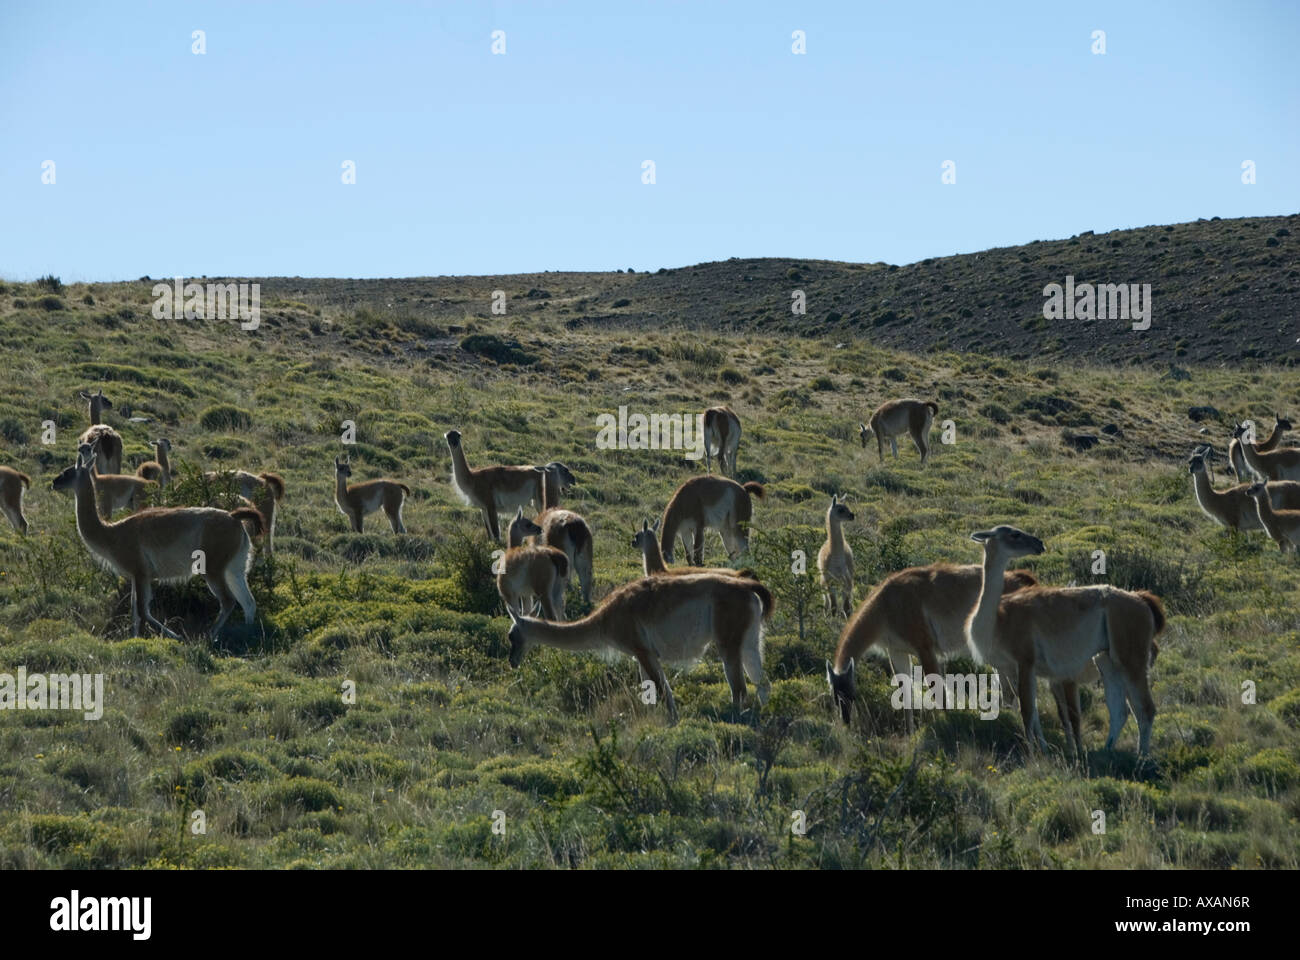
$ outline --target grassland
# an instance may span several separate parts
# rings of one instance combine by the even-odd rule
[[[148,282],[42,288],[9,282],[0,293],[6,389],[0,397],[0,462],[32,474],[28,538],[0,529],[0,670],[104,672],[108,699],[101,721],[57,711],[0,713],[0,867],[1300,867],[1300,566],[1261,537],[1225,535],[1195,507],[1184,460],[1194,441],[1225,441],[1231,418],[1300,410],[1300,385],[1283,367],[1197,368],[1190,379],[1169,379],[1163,366],[1028,363],[932,348],[912,354],[872,345],[869,335],[686,331],[667,324],[568,323],[558,310],[532,310],[536,277],[515,280],[507,317],[491,317],[486,297],[450,318],[389,298],[263,295],[263,327],[249,335],[230,322],[153,320]],[[774,695],[759,717],[734,715],[719,663],[711,657],[673,680],[683,720],[675,727],[638,699],[635,664],[537,650],[512,671],[479,519],[452,495],[443,431],[461,429],[471,464],[565,461],[580,480],[569,502],[595,531],[597,596],[640,573],[630,535],[697,466],[673,452],[596,450],[596,416],[618,408],[685,413],[725,400],[742,416],[741,478],[765,482],[750,561],[783,596],[766,642]],[[848,531],[864,585],[910,563],[977,560],[971,529],[1009,521],[1047,540],[1048,552],[1031,564],[1045,583],[1093,582],[1091,552],[1106,550],[1109,582],[1157,591],[1171,614],[1155,671],[1155,765],[1138,768],[1132,722],[1113,756],[1100,751],[1106,724],[1100,688],[1084,689],[1087,768],[1071,768],[1050,709],[1043,722],[1058,755],[1024,761],[1014,710],[985,723],[966,713],[925,714],[912,734],[891,706],[885,668],[860,670],[860,708],[851,730],[835,722],[822,670],[840,629],[815,609],[799,632],[788,551],[816,552],[829,492],[847,492],[858,518]],[[85,416],[76,391],[102,383],[132,466],[149,456],[148,439],[166,434],[182,468],[275,470],[287,478],[274,562],[260,557],[253,573],[259,620],[211,644],[202,632],[216,605],[199,585],[160,589],[154,611],[188,632],[184,641],[133,637],[121,584],[91,563],[76,534],[71,503],[48,483],[71,459]],[[878,401],[900,394],[935,398],[957,432],[922,471],[912,450],[882,465],[856,441],[857,423]],[[345,418],[357,422],[353,480],[388,475],[413,487],[402,538],[376,517],[356,536],[332,503],[332,462]],[[1118,427],[1087,453],[1070,449],[1063,435]],[[1202,424],[1189,420],[1189,407],[1210,404],[1222,414]],[[44,420],[58,424],[57,444],[40,443]],[[791,834],[794,811],[805,812],[807,835]],[[1106,833],[1092,833],[1092,810],[1106,812]],[[1257,703],[1242,704],[1242,682],[1256,685]],[[189,830],[196,809],[206,816],[206,834]],[[505,812],[505,834],[492,833],[494,811]],[[724,560],[716,537],[706,557]]]

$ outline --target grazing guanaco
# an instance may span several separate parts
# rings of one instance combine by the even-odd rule
[[[880,459],[883,464],[884,457],[884,442],[888,440],[895,459],[898,458],[897,437],[909,434],[921,457],[921,464],[926,464],[929,456],[929,435],[933,418],[938,412],[938,406],[935,402],[916,399],[899,399],[885,402],[874,411],[870,419],[870,426],[860,423],[860,439],[865,449],[873,435],[877,442]]]
[[[705,475],[686,480],[674,492],[663,514],[661,529],[661,549],[665,562],[673,562],[676,541],[680,537],[690,563],[701,566],[705,529],[714,529],[718,531],[732,560],[748,549],[748,527],[753,511],[751,497],[764,498],[764,487],[756,482],[747,482],[742,485],[728,478],[711,475]]]
[[[1149,686],[1149,672],[1159,650],[1155,640],[1166,624],[1161,600],[1146,590],[1133,592],[1106,585],[1075,587],[1031,586],[1007,595],[989,588],[990,583],[1001,584],[1010,559],[1044,553],[1043,541],[1014,527],[1002,525],[970,535],[984,546],[980,595],[965,624],[968,648],[977,661],[992,663],[1003,676],[1015,678],[1028,750],[1032,753],[1035,742],[1046,748],[1036,704],[1036,677],[1040,675],[1054,681],[1068,681],[1080,675],[1091,660],[1102,675],[1110,723],[1106,749],[1113,749],[1124,726],[1131,706],[1139,726],[1139,754],[1148,756],[1155,706]],[[1082,736],[1077,724],[1065,734],[1082,753]]]
[[[171,477],[171,470],[169,460],[169,454],[171,447],[170,439],[160,438],[150,442],[155,450],[155,459],[142,462],[137,468],[136,475],[142,478],[155,481],[161,487],[167,486]]]
[[[846,619],[851,615],[854,580],[854,560],[852,550],[843,537],[842,524],[855,520],[854,514],[837,495],[832,494],[832,500],[826,514],[827,539],[819,550],[817,563],[825,600],[824,606],[828,614],[842,614]]]
[[[246,623],[252,623],[257,607],[247,583],[247,571],[251,563],[252,546],[244,521],[259,529],[261,516],[252,508],[239,508],[229,512],[209,507],[150,508],[113,523],[104,522],[96,509],[93,473],[94,453],[88,445],[81,446],[76,464],[64,470],[52,483],[53,490],[73,489],[78,532],[90,555],[107,570],[131,582],[133,629],[138,636],[144,621],[172,639],[180,637],[155,618],[150,611],[153,582],[182,582],[199,572],[220,604],[220,611],[209,633],[215,638],[237,603],[241,606]]]
[[[501,561],[501,571],[497,577],[497,589],[508,610],[531,613],[533,606],[533,597],[537,599],[547,620],[562,622],[565,618],[565,597],[570,571],[569,561],[564,552],[553,547],[524,545],[524,538],[541,535],[542,529],[538,524],[524,517],[520,506],[508,530],[508,548]]]
[[[477,507],[481,512],[485,528],[491,539],[501,541],[499,515],[508,515],[518,507],[541,504],[544,468],[533,466],[493,466],[470,469],[465,457],[461,434],[454,429],[443,435],[451,452],[453,470],[452,485],[458,495],[466,505]]]
[[[869,594],[842,631],[833,662],[826,663],[827,681],[845,724],[850,723],[852,706],[856,698],[855,664],[871,647],[880,646],[890,656],[917,656],[926,675],[940,673],[940,659],[956,654],[966,655],[965,620],[979,595],[982,573],[978,565],[937,564],[908,568],[891,574]],[[1010,570],[1004,576],[1003,593],[1010,593],[1037,584],[1037,578],[1027,570]]]
[[[99,472],[108,475],[120,475],[123,450],[122,437],[111,427],[101,422],[103,411],[112,408],[112,404],[100,388],[95,395],[81,390],[79,396],[88,402],[90,427],[79,436],[78,445],[95,442]]]
[[[1239,438],[1241,453],[1246,465],[1260,480],[1271,481],[1287,480],[1300,481],[1300,448],[1284,447],[1261,453],[1259,446],[1246,441],[1243,427],[1239,425],[1238,430],[1243,432]]]
[[[723,567],[701,568],[695,567],[669,568],[665,565],[657,536],[660,521],[656,519],[652,525],[648,519],[643,519],[642,529],[634,533],[631,545],[642,553],[643,561],[643,571],[645,576],[678,575],[692,575],[706,573],[757,579],[755,572],[751,568],[737,569]]]
[[[24,493],[31,485],[30,476],[6,466],[0,466],[0,509],[18,534],[26,535],[29,525],[24,513],[23,506]]]
[[[265,548],[268,555],[273,554],[275,529],[279,503],[284,497],[286,488],[283,477],[276,473],[264,472],[256,475],[243,470],[229,471],[208,471],[203,476],[208,485],[230,483],[242,501],[258,510],[264,518]]]
[[[712,459],[715,455],[719,461],[720,474],[736,475],[736,458],[741,432],[740,420],[733,410],[725,406],[708,408],[703,413],[704,442],[707,473],[712,471]]]
[[[1289,543],[1293,551],[1300,551],[1300,509],[1275,509],[1271,501],[1271,492],[1268,488],[1274,485],[1257,482],[1250,485],[1247,491],[1256,508],[1259,522],[1272,540],[1277,543],[1280,551],[1285,552]]]
[[[559,494],[576,483],[574,476],[563,463],[551,462],[544,467],[542,511],[535,520],[541,531],[536,540],[537,545],[553,547],[562,550],[569,560],[570,572],[576,571],[580,582],[583,603],[590,604],[593,579],[593,548],[594,542],[590,528],[583,517],[573,511],[559,507]]]
[[[387,479],[376,479],[353,484],[346,483],[351,473],[350,460],[340,461],[336,456],[334,460],[336,471],[336,489],[335,500],[339,510],[349,519],[353,532],[362,533],[364,516],[382,508],[394,533],[401,534],[406,533],[402,517],[402,507],[411,490],[405,484]]]
[[[699,573],[685,576],[655,576],[638,579],[615,590],[587,617],[568,623],[552,623],[518,615],[511,609],[510,664],[517,668],[530,646],[544,645],[572,651],[618,651],[636,659],[643,679],[653,682],[657,699],[665,701],[672,723],[678,721],[677,707],[661,662],[690,663],[698,660],[711,640],[718,648],[737,712],[746,695],[745,675],[755,684],[760,705],[767,703],[769,689],[762,668],[763,622],[769,618],[775,603],[769,590],[756,580]]]
[[[1207,469],[1206,460],[1213,452],[1209,446],[1199,446],[1188,460],[1196,499],[1203,512],[1218,524],[1230,530],[1250,531],[1262,529],[1256,505],[1248,493],[1250,484],[1242,483],[1223,490],[1214,490]],[[1266,484],[1271,504],[1275,509],[1300,510],[1300,483],[1292,481],[1277,481]]]

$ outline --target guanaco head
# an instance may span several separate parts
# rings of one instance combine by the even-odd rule
[[[1253,442],[1253,435],[1252,424],[1248,421],[1243,422],[1234,422],[1234,428],[1232,432],[1232,437],[1243,442]]]
[[[461,442],[461,435],[459,431],[453,429],[444,434],[444,438],[451,449],[455,449],[459,447]]]
[[[518,614],[508,603],[507,609],[512,621],[512,625],[508,635],[510,645],[509,662],[514,669],[519,667],[526,652],[528,644],[521,628],[521,621],[529,619]]]
[[[657,518],[652,525],[648,519],[643,519],[643,525],[640,531],[636,532],[632,540],[632,547],[645,553],[649,546],[655,543],[660,522]]]
[[[1274,415],[1277,428],[1281,430],[1288,431],[1293,429],[1293,423],[1287,418],[1282,417],[1279,413],[1275,412]]]
[[[169,439],[165,438],[161,438],[151,441],[151,445],[156,449],[166,453],[171,453],[172,445]]]
[[[61,491],[69,489],[77,490],[84,484],[88,486],[91,482],[90,469],[96,456],[93,444],[80,444],[76,463],[66,468],[58,474],[52,482],[51,486],[54,491]]]
[[[1189,472],[1193,474],[1202,473],[1206,471],[1206,459],[1213,455],[1212,447],[1208,445],[1202,445],[1195,448],[1189,459]]]
[[[552,479],[557,485],[560,492],[565,492],[576,483],[576,479],[567,466],[557,460],[548,463],[542,468]]]
[[[345,479],[351,476],[350,460],[346,459],[341,461],[335,456],[334,461],[336,469],[336,476]]]
[[[860,430],[859,434],[862,446],[866,449],[873,434],[872,429],[865,424],[860,422]]]
[[[842,522],[847,521],[852,521],[856,518],[853,513],[847,506],[843,499],[832,493],[832,501],[827,513],[828,520],[834,518]]]
[[[105,396],[101,387],[96,394],[91,394],[85,391],[79,391],[80,397],[88,402],[89,406],[89,412],[92,423],[98,423],[104,409],[112,409],[112,402]]]
[[[1262,500],[1268,496],[1267,487],[1267,483],[1263,481],[1258,481],[1253,483],[1247,488],[1246,493],[1255,500]]]
[[[830,661],[826,661],[826,675],[833,699],[840,712],[841,718],[846,725],[850,724],[853,704],[856,698],[855,665],[854,659],[850,658],[846,670],[842,673],[836,673]]]
[[[542,534],[542,528],[532,520],[524,516],[522,506],[520,506],[510,525],[508,543],[515,544],[522,544],[524,537],[535,536]]]
[[[1045,549],[1043,541],[1017,528],[1007,525],[1000,525],[989,530],[972,532],[971,539],[984,544],[986,554],[993,553],[1007,558],[1042,554]]]

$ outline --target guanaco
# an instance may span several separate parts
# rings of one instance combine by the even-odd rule
[[[940,673],[940,659],[956,654],[967,655],[964,623],[979,595],[982,573],[979,565],[955,566],[941,563],[899,570],[885,578],[866,598],[842,631],[833,662],[826,662],[826,673],[832,696],[846,726],[851,720],[852,707],[856,697],[855,664],[870,649],[879,645],[890,658],[917,656],[926,675]],[[1037,584],[1037,578],[1027,570],[1010,570],[1004,576],[1003,593],[1010,593]]]
[[[836,495],[832,494],[831,504],[826,513],[827,538],[820,549],[817,562],[824,595],[825,612],[832,615],[841,614],[847,619],[851,614],[854,583],[854,560],[852,550],[844,538],[841,524],[855,520],[855,516],[845,503]]]
[[[353,532],[362,533],[364,516],[382,508],[394,533],[401,534],[407,533],[401,516],[405,499],[410,493],[409,487],[399,482],[387,479],[376,479],[353,484],[346,483],[351,474],[350,459],[341,461],[335,456],[336,480],[335,500],[339,510],[349,519]]]
[[[1213,454],[1212,448],[1203,445],[1195,449],[1189,460],[1189,468],[1192,478],[1195,497],[1203,512],[1218,524],[1230,530],[1250,531],[1262,529],[1256,505],[1247,492],[1251,484],[1243,483],[1221,490],[1214,490],[1208,473],[1206,459]],[[1300,510],[1300,483],[1292,481],[1277,481],[1266,484],[1272,508],[1283,510]]]
[[[31,480],[28,475],[6,466],[0,466],[0,510],[18,534],[26,535],[29,525],[24,513],[24,506],[23,502],[25,491],[30,488]]]
[[[754,579],[758,579],[756,573],[751,568],[736,569],[724,567],[701,568],[697,567],[669,568],[665,565],[657,535],[660,523],[657,518],[652,525],[648,519],[643,519],[642,528],[634,533],[631,546],[641,552],[643,561],[643,571],[645,576],[677,575],[690,575],[706,573]]]
[[[1293,551],[1300,551],[1300,509],[1275,509],[1271,501],[1271,492],[1268,488],[1274,485],[1257,482],[1249,486],[1247,493],[1254,502],[1260,524],[1270,537],[1278,546],[1280,552],[1285,552],[1289,543]]]
[[[142,478],[155,481],[161,487],[167,486],[171,478],[171,471],[169,457],[171,446],[170,440],[166,438],[160,438],[150,442],[155,451],[155,459],[142,462],[137,468],[136,475]]]
[[[535,520],[541,531],[536,540],[537,545],[557,548],[564,552],[569,561],[570,572],[577,571],[583,602],[590,605],[593,582],[593,552],[594,542],[590,528],[584,518],[575,512],[559,507],[559,494],[576,483],[575,477],[562,462],[550,462],[544,468],[542,491],[542,511]]]
[[[699,659],[710,641],[718,647],[732,695],[734,708],[739,711],[746,694],[745,675],[755,684],[760,706],[767,702],[769,690],[762,668],[763,623],[770,618],[775,603],[769,590],[756,580],[703,573],[684,576],[650,576],[630,582],[612,592],[594,612],[577,621],[555,624],[510,612],[513,623],[509,633],[511,666],[518,668],[530,646],[544,645],[572,651],[616,651],[635,658],[643,679],[653,683],[657,701],[666,703],[671,723],[677,723],[678,709],[661,661],[689,664]]]
[[[900,399],[885,402],[874,411],[870,419],[870,426],[860,423],[860,439],[865,449],[873,435],[877,442],[880,461],[884,461],[884,442],[888,440],[895,459],[898,458],[897,437],[909,434],[921,457],[922,466],[929,460],[929,434],[934,416],[938,413],[938,405],[934,402],[915,399]]]
[[[463,502],[480,510],[485,528],[491,540],[501,541],[499,515],[508,515],[519,506],[540,505],[542,501],[542,485],[545,468],[533,466],[493,466],[471,469],[467,464],[460,432],[452,429],[444,435],[452,456],[452,486]]]
[[[712,472],[712,457],[718,457],[720,473],[734,476],[736,472],[736,456],[741,433],[740,421],[736,413],[726,406],[706,408],[703,418],[706,472]]]
[[[1300,448],[1284,447],[1265,452],[1260,451],[1259,446],[1246,440],[1243,426],[1239,425],[1238,430],[1243,431],[1239,438],[1241,453],[1246,465],[1260,480],[1271,481],[1289,480],[1300,481]]]
[[[523,613],[533,611],[533,597],[540,603],[545,619],[562,622],[565,618],[565,595],[570,572],[569,560],[563,551],[547,546],[531,546],[524,543],[526,537],[541,535],[543,529],[535,522],[524,517],[523,508],[519,507],[508,531],[508,548],[500,562],[500,571],[497,577],[497,589],[507,609]]]
[[[261,516],[252,508],[239,508],[230,512],[208,507],[150,508],[113,523],[104,522],[96,508],[92,465],[95,456],[88,444],[80,448],[76,464],[65,469],[51,484],[54,490],[73,489],[78,533],[91,556],[107,570],[130,581],[132,592],[133,630],[138,637],[144,622],[165,635],[179,640],[179,636],[154,617],[150,610],[153,582],[184,582],[195,574],[197,561],[202,560],[200,574],[220,604],[220,611],[209,633],[215,638],[237,603],[241,606],[246,623],[252,623],[257,607],[247,583],[247,570],[251,564],[252,546],[244,521],[258,529]]]
[[[1033,752],[1035,743],[1046,748],[1036,704],[1036,676],[1041,675],[1056,682],[1073,680],[1093,662],[1102,675],[1110,722],[1106,749],[1113,749],[1128,717],[1127,703],[1136,715],[1139,729],[1139,754],[1148,756],[1155,706],[1147,676],[1159,650],[1155,640],[1166,624],[1162,601],[1148,590],[1128,591],[1108,585],[1077,587],[1028,587],[1006,596],[988,586],[1002,583],[1009,560],[1045,552],[1042,540],[1007,524],[970,534],[984,549],[980,595],[966,621],[965,631],[970,652],[977,661],[991,663],[1004,676],[1015,677],[1028,751]],[[1077,725],[1065,734],[1082,754],[1081,734]]]
[[[85,443],[96,443],[99,472],[106,475],[120,475],[123,450],[122,437],[111,427],[101,422],[104,409],[112,409],[112,402],[105,396],[101,387],[95,395],[81,390],[79,396],[88,402],[90,427],[82,433],[78,439],[78,445]]]
[[[204,479],[209,485],[231,483],[243,503],[257,509],[264,519],[265,547],[268,556],[274,552],[274,534],[280,503],[285,495],[285,481],[280,474],[268,472],[255,474],[242,470],[229,471],[209,471],[204,474]]]
[[[711,475],[703,475],[686,480],[674,492],[663,514],[661,530],[661,549],[665,562],[673,562],[675,544],[679,536],[690,562],[702,566],[703,542],[706,528],[718,531],[732,560],[748,550],[748,528],[753,509],[751,497],[764,498],[764,487],[753,480],[742,485],[728,478]]]

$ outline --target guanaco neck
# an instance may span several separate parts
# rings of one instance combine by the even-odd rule
[[[568,622],[557,622],[537,620],[529,620],[524,628],[526,637],[530,644],[539,644],[573,651],[586,650],[596,650],[612,646],[606,636],[601,624],[593,614],[581,620]]]
[[[845,553],[845,545],[842,532],[842,521],[833,510],[828,510],[826,522],[827,534],[832,556],[837,556]]]
[[[84,543],[96,553],[108,554],[108,531],[97,509],[95,483],[92,475],[88,470],[83,481],[79,474],[74,489],[76,518],[78,531]]]
[[[170,466],[165,445],[160,444],[156,446],[156,459],[162,469],[164,480],[170,477]]]
[[[457,485],[466,493],[472,493],[473,474],[467,463],[462,447],[459,443],[451,447],[453,475]]]
[[[336,501],[341,505],[349,505],[348,487],[345,476],[342,472],[336,471]]]
[[[559,507],[559,486],[558,481],[550,470],[543,472],[541,488],[541,505],[543,511]]]
[[[1266,440],[1258,446],[1261,451],[1272,451],[1280,442],[1284,432],[1281,427],[1279,422],[1275,422],[1275,426]]]
[[[522,525],[516,522],[512,522],[509,528],[508,535],[508,547],[512,549],[523,546],[525,537]]]
[[[646,576],[665,573],[667,570],[658,541],[652,533],[651,535],[643,538],[642,546],[643,558],[643,568]]]
[[[1242,449],[1242,445],[1240,439],[1234,438],[1229,445],[1229,460],[1237,476],[1239,481],[1244,481],[1248,476],[1246,464]]]
[[[1199,503],[1204,507],[1213,506],[1218,507],[1227,499],[1227,495],[1214,489],[1209,479],[1208,471],[1202,470],[1193,473],[1194,491]]]
[[[1008,560],[1000,555],[1000,551],[990,551],[986,545],[982,569],[981,586],[978,603],[966,621],[966,634],[984,660],[989,660],[993,650],[998,610]]]
[[[1247,465],[1253,470],[1260,474],[1262,479],[1264,475],[1261,467],[1262,459],[1257,450],[1255,444],[1243,442],[1240,443],[1241,451]]]
[[[1268,495],[1266,488],[1264,494],[1258,497],[1253,497],[1260,521],[1265,530],[1274,541],[1281,541],[1283,537],[1282,531]]]

